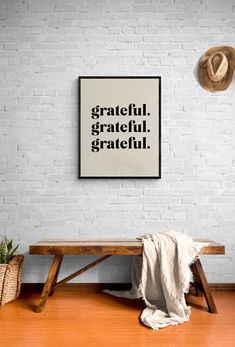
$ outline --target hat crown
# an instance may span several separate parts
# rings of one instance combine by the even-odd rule
[[[207,70],[208,76],[212,81],[217,82],[221,80],[226,74],[228,70],[228,62],[227,58],[225,54],[221,52],[214,52],[209,58],[207,62]]]
[[[213,47],[207,50],[202,56],[199,63],[199,80],[203,88],[212,92],[224,91],[228,88],[232,81],[234,76],[235,66],[235,48],[230,46],[216,46],[218,47]]]

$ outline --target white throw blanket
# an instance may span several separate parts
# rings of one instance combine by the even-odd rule
[[[114,291],[104,290],[105,293],[119,297],[134,299],[143,297],[147,307],[143,311],[140,318],[142,323],[154,329],[158,329],[171,325],[176,325],[188,321],[191,311],[190,307],[186,305],[184,294],[188,292],[190,283],[192,276],[190,266],[197,258],[201,250],[208,244],[196,242],[190,237],[184,234],[173,231],[168,230],[153,234],[149,234],[141,237],[143,244],[143,256],[133,256],[132,270],[131,273],[132,287],[130,291]]]

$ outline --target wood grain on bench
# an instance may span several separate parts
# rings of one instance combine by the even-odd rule
[[[44,240],[40,241],[35,244],[30,246],[29,253],[31,254],[56,255],[54,254],[63,255],[107,255],[138,255],[142,254],[143,247],[141,240],[133,239],[124,239],[81,239],[61,240]],[[195,239],[196,241],[203,242],[209,242],[209,245],[203,249],[202,254],[206,255],[221,254],[225,254],[225,249],[223,245],[210,240],[202,239]]]

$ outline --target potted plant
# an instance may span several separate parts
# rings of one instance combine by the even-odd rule
[[[17,298],[20,293],[22,268],[23,264],[24,256],[22,255],[15,255],[15,251],[16,251],[19,245],[13,246],[13,240],[8,240],[5,236],[0,245],[0,305],[3,305]]]

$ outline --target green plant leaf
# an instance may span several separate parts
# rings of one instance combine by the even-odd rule
[[[18,249],[19,245],[19,244],[8,254],[7,258],[7,262],[9,262],[14,256],[15,251]]]
[[[0,245],[0,264],[5,264],[9,262],[14,256],[15,251],[18,249],[19,245],[18,243],[13,249],[13,240],[8,240],[5,236],[1,242]]]
[[[9,253],[12,249],[13,245],[13,240],[9,240],[11,241],[8,241],[7,245]]]

